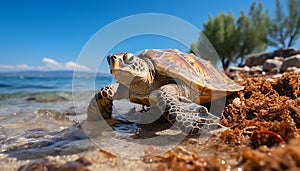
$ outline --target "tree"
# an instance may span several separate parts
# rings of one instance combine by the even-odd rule
[[[211,15],[207,23],[204,23],[204,28],[202,32],[209,40],[212,44],[221,58],[221,61],[224,68],[226,68],[229,64],[231,62],[235,60],[234,57],[236,56],[237,50],[236,51],[237,45],[237,39],[235,21],[234,17],[232,13],[226,14],[222,13],[216,17],[214,20],[212,16]],[[199,41],[197,44],[193,43],[191,47],[191,50],[195,52],[200,50],[199,49],[203,46],[203,41]]]
[[[276,3],[275,17],[272,19],[272,23],[269,30],[269,34],[268,38],[269,42],[269,45],[279,48],[281,48],[290,47],[294,45],[300,34],[300,1],[298,0],[287,0],[288,15],[286,17],[286,15],[282,10],[281,0],[277,0]]]
[[[263,51],[267,48],[268,44],[268,41],[267,37],[269,29],[270,23],[270,18],[268,12],[268,10],[265,11],[264,12],[262,3],[259,3],[257,8],[255,0],[251,5],[249,17],[250,15],[251,32],[255,39],[253,39],[251,48],[252,47],[253,48],[251,52],[250,53]],[[252,44],[255,43],[256,43],[256,45]]]
[[[267,47],[267,39],[269,19],[268,12],[264,12],[263,7],[261,3],[257,6],[254,0],[251,6],[249,16],[249,18],[242,9],[241,15],[236,21],[232,13],[226,14],[222,13],[214,18],[211,15],[208,22],[204,23],[202,32],[208,39],[216,50],[220,57],[224,70],[228,67],[231,62],[235,62],[240,61],[240,64],[244,62],[245,56],[251,53],[265,50]],[[204,45],[200,39],[199,42],[191,44],[191,51],[196,52]]]
[[[288,42],[287,46],[290,47],[294,45],[296,41],[299,37],[300,33],[300,1],[294,0],[288,0],[288,5],[289,15],[287,21],[287,28]]]
[[[254,38],[251,36],[253,33],[253,29],[251,28],[251,24],[249,18],[246,16],[244,11],[242,9],[241,14],[242,15],[238,18],[237,23],[237,27],[239,36],[239,40],[240,44],[239,45],[239,49],[238,56],[242,57],[241,58],[239,65],[243,64],[244,62],[244,56],[250,53],[248,52],[252,50],[249,48],[253,46],[252,40],[250,40]]]
[[[240,16],[237,21],[237,32],[239,35],[239,51],[238,56],[240,59],[239,65],[243,65],[246,55],[253,53],[260,52],[266,49],[268,45],[267,34],[268,36],[269,18],[268,11],[264,12],[263,7],[261,3],[260,3],[257,8],[256,5],[255,1],[251,4],[250,10],[249,17],[245,15],[245,13],[242,9]]]

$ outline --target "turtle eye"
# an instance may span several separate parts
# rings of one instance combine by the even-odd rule
[[[134,55],[131,53],[125,53],[123,56],[123,60],[127,63],[132,63],[134,58]]]

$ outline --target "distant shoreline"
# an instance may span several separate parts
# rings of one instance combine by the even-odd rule
[[[74,75],[74,71],[60,70],[62,71],[0,71],[0,77],[73,77]],[[84,77],[94,77],[95,75],[95,73],[89,72],[76,72],[76,78],[77,76]],[[107,73],[102,73],[98,72],[97,74],[96,72],[96,77],[111,77],[111,75]]]

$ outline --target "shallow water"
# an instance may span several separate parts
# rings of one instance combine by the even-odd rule
[[[73,85],[73,92],[72,89],[72,84],[75,80],[71,77],[48,77],[32,76],[28,77],[20,76],[0,76],[0,153],[8,157],[15,157],[19,159],[28,159],[41,157],[49,155],[54,155],[71,154],[95,148],[95,146],[89,138],[81,128],[80,122],[86,119],[86,108],[94,93],[94,89],[91,89],[89,85],[93,79],[88,77],[78,78],[75,81],[80,84]],[[117,123],[113,125],[119,132],[130,133],[138,129],[135,124]],[[101,77],[95,80],[96,90],[112,82],[111,77]],[[122,108],[122,103],[119,103],[119,107]]]

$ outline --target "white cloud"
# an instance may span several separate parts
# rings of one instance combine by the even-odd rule
[[[64,65],[58,62],[53,59],[45,57],[45,58],[42,59],[42,62],[44,62],[48,68],[52,69],[56,69],[59,70],[65,68],[62,66]]]
[[[70,62],[65,63],[65,67],[70,70],[74,70],[76,67],[76,70],[81,71],[88,71],[89,69],[89,68],[83,65],[80,65],[72,61],[68,61]]]
[[[33,66],[26,64],[8,65],[1,65],[0,63],[0,71],[10,71],[35,70],[51,71],[56,70],[72,70],[76,69],[78,71],[89,71],[89,69],[87,66],[76,64],[75,62],[71,61],[69,61],[65,63],[60,63],[57,61],[53,59],[46,57],[42,59],[42,62],[46,65],[42,66]]]
[[[2,70],[9,69],[13,69],[15,67],[11,65],[0,65],[0,67]]]

